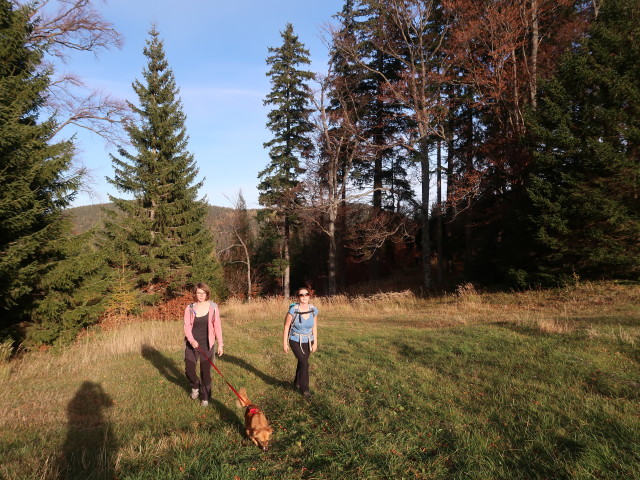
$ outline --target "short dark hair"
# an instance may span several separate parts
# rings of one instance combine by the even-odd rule
[[[203,290],[206,294],[206,300],[209,300],[211,292],[209,286],[205,283],[199,282],[194,285],[192,292],[192,296],[193,300],[197,302],[198,301],[196,292],[199,289]]]
[[[311,296],[311,289],[305,286],[301,286],[303,287],[299,287],[296,291],[296,295],[299,295],[301,290],[306,290]]]

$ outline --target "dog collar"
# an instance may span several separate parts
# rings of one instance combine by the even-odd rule
[[[251,415],[257,414],[259,411],[260,410],[256,407],[251,407],[248,413]]]

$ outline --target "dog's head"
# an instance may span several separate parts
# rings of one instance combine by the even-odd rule
[[[252,439],[256,444],[260,448],[264,451],[268,451],[269,443],[273,430],[271,427],[267,426],[268,427],[260,427],[253,430],[252,435]]]

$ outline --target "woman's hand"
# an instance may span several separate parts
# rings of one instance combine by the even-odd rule
[[[318,348],[317,341],[315,341],[311,343],[311,347],[310,351],[313,353],[317,351],[317,346]]]
[[[283,343],[283,349],[285,353],[288,353],[289,351],[289,347],[288,343]]]
[[[222,345],[218,345],[217,351],[217,355],[222,357],[224,350]]]
[[[191,346],[195,349],[197,349],[199,346],[198,342],[194,340],[195,341],[191,342]]]

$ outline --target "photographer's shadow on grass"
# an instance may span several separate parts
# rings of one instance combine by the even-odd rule
[[[265,383],[272,386],[282,387],[287,388],[291,388],[291,383],[271,376],[258,369],[243,359],[233,356],[234,355],[225,354],[221,359],[221,360],[238,366],[257,376]]]
[[[186,392],[189,392],[189,385],[187,380],[183,371],[179,369],[175,362],[167,357],[154,347],[144,344],[141,348],[141,355],[152,364],[159,372],[163,376],[172,383],[178,386]]]
[[[63,454],[60,464],[60,472],[59,479],[78,479],[82,478],[103,479],[110,479],[114,477],[113,467],[118,445],[109,419],[107,410],[113,406],[113,401],[100,384],[89,381],[84,381],[67,406],[68,430],[63,449]]]

